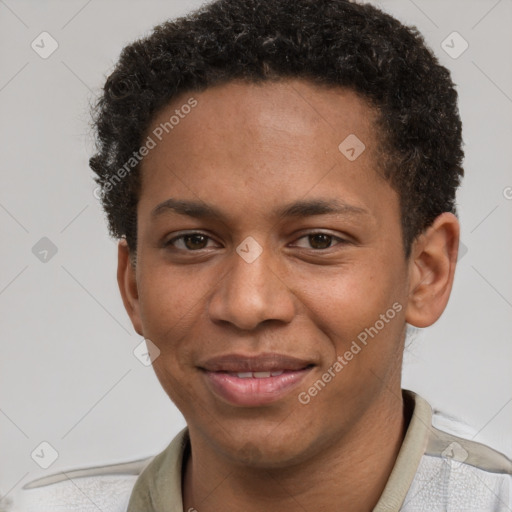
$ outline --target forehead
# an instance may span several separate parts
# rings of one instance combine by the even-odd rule
[[[321,85],[300,79],[280,79],[276,81],[266,81],[255,83],[236,80],[209,88],[195,95],[201,98],[202,107],[199,112],[206,118],[229,112],[237,114],[233,117],[221,118],[224,124],[235,122],[246,124],[263,125],[269,128],[276,126],[293,118],[298,127],[305,126],[309,128],[311,124],[325,123],[333,128],[336,120],[342,119],[350,123],[361,121],[369,115],[370,108],[366,101],[352,89]],[[193,93],[185,93],[171,103],[171,107],[178,107]]]
[[[154,204],[176,194],[210,202],[225,203],[234,208],[234,201],[246,202],[250,196],[254,207],[258,202],[264,211],[270,203],[288,202],[307,195],[332,195],[336,189],[344,201],[365,207],[360,202],[378,201],[379,187],[390,187],[377,175],[378,157],[375,129],[375,113],[364,100],[352,90],[315,85],[301,80],[256,83],[232,82],[210,88],[198,93],[184,93],[156,115],[146,135],[154,140],[155,146],[142,161],[142,208],[148,201]],[[187,106],[196,103],[192,109]]]
[[[349,88],[320,86],[304,80],[282,80],[275,82],[267,81],[257,84],[237,80],[212,87],[198,93],[183,93],[157,114],[150,128],[150,132],[161,127],[162,137],[170,140],[174,134],[183,137],[194,137],[199,134],[222,140],[227,132],[230,137],[235,128],[240,138],[245,137],[248,144],[269,143],[273,141],[283,143],[287,139],[293,144],[292,136],[300,137],[306,135],[308,139],[317,138],[313,143],[328,142],[328,131],[337,139],[355,132],[368,142],[374,135],[374,122],[376,114],[365,99]],[[197,102],[197,106],[191,109],[186,106],[192,96]],[[175,115],[172,121],[173,126],[168,126],[173,113],[178,114],[183,110],[179,120]]]

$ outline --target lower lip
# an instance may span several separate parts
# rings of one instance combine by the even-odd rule
[[[268,404],[277,401],[286,395],[299,385],[312,368],[305,368],[305,369],[294,371],[285,371],[282,375],[260,378],[240,378],[235,375],[221,372],[204,371],[203,373],[209,386],[213,392],[231,404],[239,406],[259,406]]]

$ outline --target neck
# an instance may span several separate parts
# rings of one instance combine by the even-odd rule
[[[183,500],[184,510],[195,510],[199,512],[234,511],[258,512],[262,510],[269,512],[299,509],[327,512],[336,511],[352,512],[371,511],[379,500],[393,467],[404,437],[408,422],[405,417],[401,393],[397,396],[385,391],[380,403],[367,412],[348,434],[341,437],[325,451],[320,452],[310,459],[290,468],[266,469],[232,465],[232,461],[222,457],[198,436],[191,436],[192,453],[185,465],[183,489]]]

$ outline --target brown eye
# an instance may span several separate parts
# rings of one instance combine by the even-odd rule
[[[195,250],[202,249],[206,247],[208,241],[208,237],[200,234],[192,234],[190,235],[186,235],[182,236],[184,244],[188,250]]]
[[[320,251],[332,248],[336,246],[342,246],[348,244],[347,240],[331,234],[322,232],[313,232],[300,237],[293,245],[299,248]]]
[[[165,243],[165,247],[172,247],[179,250],[191,252],[192,251],[197,251],[210,248],[216,245],[213,239],[206,235],[202,233],[198,232],[193,232],[189,233],[183,234],[172,239]]]
[[[330,247],[332,242],[333,236],[322,233],[318,233],[316,234],[308,235],[309,245],[314,249],[325,249]]]

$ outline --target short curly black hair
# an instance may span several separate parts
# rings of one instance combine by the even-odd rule
[[[457,93],[448,70],[440,64],[415,27],[407,27],[375,6],[343,0],[216,0],[187,15],[156,26],[150,35],[125,47],[92,112],[96,136],[97,152],[90,160],[112,237],[126,238],[131,253],[136,254],[137,238],[136,212],[140,187],[139,164],[127,172],[126,164],[141,146],[143,138],[156,114],[178,95],[237,80],[253,83],[298,78],[317,84],[350,88],[361,96],[377,111],[376,134],[385,155],[378,168],[399,194],[405,254],[409,256],[412,241],[428,227],[438,215],[446,211],[455,213],[455,194],[463,173],[462,127],[457,104]]]

